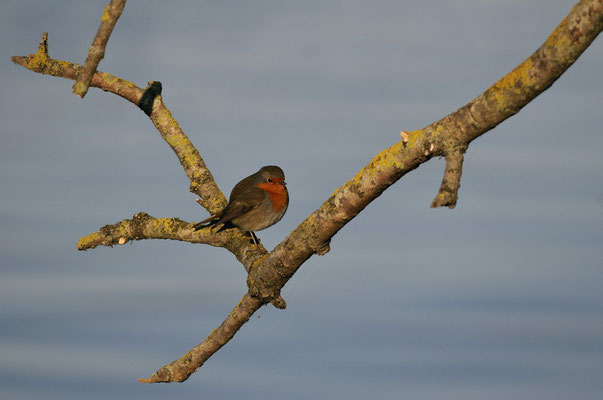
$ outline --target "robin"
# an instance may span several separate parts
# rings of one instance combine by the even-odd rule
[[[192,229],[196,231],[208,226],[224,224],[220,231],[232,226],[236,226],[244,231],[249,232],[254,243],[259,248],[254,232],[270,227],[281,219],[287,210],[289,199],[284,173],[279,166],[264,166],[257,172],[245,178],[236,184],[232,190],[229,201],[224,210],[194,225]]]

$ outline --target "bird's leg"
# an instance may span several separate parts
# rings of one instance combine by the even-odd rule
[[[259,247],[258,242],[260,241],[255,235],[253,231],[249,231],[250,234],[253,242],[256,246],[259,251]]]

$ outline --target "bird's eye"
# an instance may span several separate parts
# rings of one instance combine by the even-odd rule
[[[269,179],[268,177],[267,182],[272,183],[273,181],[270,177]]]

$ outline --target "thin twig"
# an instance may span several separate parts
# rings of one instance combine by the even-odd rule
[[[218,212],[224,208],[227,202],[225,197],[216,184],[204,161],[163,102],[162,97],[158,95],[153,97],[151,119],[163,138],[171,147],[178,157],[190,182],[189,190],[199,196],[202,200],[202,205],[212,214]],[[51,59],[48,54],[48,34],[44,33],[36,54],[25,56],[14,56],[10,59],[15,63],[35,72],[75,80],[82,69],[80,65],[66,61]],[[142,89],[131,82],[119,78],[110,74],[96,71],[92,78],[90,85],[115,94],[137,105],[143,100],[148,89]],[[150,82],[149,88],[153,87],[154,82]]]
[[[82,65],[65,61],[53,59],[49,57],[48,42],[48,33],[44,32],[36,53],[26,56],[14,56],[10,59],[16,64],[22,66],[32,71],[39,73],[67,79],[76,80],[82,69]],[[105,91],[113,93],[137,105],[143,96],[144,90],[129,81],[117,77],[111,74],[97,71],[93,75],[89,86],[97,87]]]
[[[77,249],[81,251],[85,251],[101,246],[107,246],[122,245],[131,241],[149,239],[167,239],[197,243],[203,243],[222,247],[223,241],[218,237],[207,232],[193,233],[190,228],[191,224],[176,218],[163,218],[157,219],[143,212],[139,212],[132,217],[132,219],[127,219],[114,224],[104,226],[97,231],[85,237],[79,239],[77,245]]]
[[[462,168],[464,157],[463,155],[464,149],[456,148],[447,153],[445,157],[446,164],[443,179],[438,193],[434,199],[431,205],[432,208],[441,207],[448,207],[451,209],[455,208],[458,198],[458,191],[460,187],[460,183],[462,174]]]
[[[89,49],[87,57],[84,66],[79,75],[77,80],[73,86],[73,93],[81,98],[83,98],[87,92],[94,74],[100,62],[104,57],[106,47],[110,36],[119,17],[120,17],[125,5],[126,0],[111,0],[109,4],[105,7],[104,12],[101,18],[101,22],[92,44]]]

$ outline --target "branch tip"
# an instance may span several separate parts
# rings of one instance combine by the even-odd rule
[[[271,303],[275,308],[280,309],[286,309],[287,305],[285,300],[279,294],[279,296],[271,301]]]
[[[325,242],[320,244],[315,250],[315,253],[320,256],[322,256],[326,254],[331,250],[330,247],[330,239]]]
[[[38,53],[44,55],[48,57],[49,56],[48,49],[48,32],[43,32],[41,40],[38,47]]]

